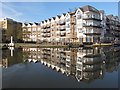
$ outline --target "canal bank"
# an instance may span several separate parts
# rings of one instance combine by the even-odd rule
[[[16,43],[15,46],[15,48],[27,47],[32,48],[66,48],[70,46],[68,45],[44,45],[38,44],[24,43]],[[2,48],[4,48],[8,47],[8,44],[7,43],[3,43],[1,44]]]
[[[77,47],[97,47],[101,46],[99,47],[106,46],[117,46],[111,43],[103,43],[99,44],[85,45],[47,45],[49,44],[45,45],[46,44],[42,45],[44,44],[39,44],[25,43],[16,43],[15,46],[15,48],[30,47],[31,48],[67,48],[72,47],[70,48],[74,47],[72,48]],[[8,43],[3,43],[1,44],[0,45],[2,48],[7,48],[8,47]]]

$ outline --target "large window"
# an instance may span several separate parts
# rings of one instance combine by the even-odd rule
[[[40,28],[38,28],[38,32],[40,32]]]
[[[31,28],[29,28],[28,31],[31,31]]]
[[[36,28],[31,29],[33,30],[34,33],[36,30]]]
[[[77,19],[81,19],[81,15],[77,15]]]
[[[69,22],[70,21],[69,17],[67,20],[66,18],[66,22]]]
[[[70,24],[68,24],[67,23],[66,28],[70,28]]]
[[[92,42],[92,37],[91,36],[87,36],[86,38],[86,42]]]
[[[83,42],[83,37],[81,35],[79,38],[79,42]]]
[[[23,29],[24,32],[26,29]]]
[[[70,29],[66,29],[66,32],[69,33],[72,31]]]
[[[83,32],[82,28],[78,28],[78,32],[81,33]]]

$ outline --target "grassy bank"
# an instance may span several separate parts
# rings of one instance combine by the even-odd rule
[[[89,45],[85,45],[85,47],[90,47],[103,46],[112,46],[114,44],[110,43],[100,43],[102,44],[97,44]]]
[[[24,47],[37,48],[67,48],[69,46],[65,45],[45,45],[35,44],[23,43],[17,43],[16,42],[15,47]]]

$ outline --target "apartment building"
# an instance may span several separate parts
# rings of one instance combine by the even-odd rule
[[[80,44],[87,43],[91,44],[93,43],[106,42],[110,42],[112,41],[120,38],[120,22],[118,17],[117,16],[109,15],[107,16],[103,10],[100,11],[93,7],[88,5],[89,6],[86,6],[79,8],[73,12],[68,12],[65,14],[60,15],[62,16],[51,17],[53,18],[40,22],[42,23],[41,26],[42,28],[42,25],[47,26],[47,23],[49,23],[48,26],[50,27],[45,27],[41,29],[41,32],[44,32],[44,35],[46,35],[46,28],[49,28],[50,31],[47,34],[51,36],[45,37],[42,36],[42,40],[45,39],[50,42],[58,44],[62,44],[72,43],[76,42]]]
[[[110,41],[116,40],[120,39],[120,22],[118,16],[109,15],[107,16],[106,17],[106,29],[105,36],[105,40],[109,42]]]
[[[23,28],[32,28],[27,31],[33,32],[27,37],[29,37],[28,41],[31,41],[38,42],[38,39],[41,43],[50,44],[65,45],[70,43],[85,44],[89,44],[105,42],[111,42],[120,38],[120,21],[118,17],[119,16],[107,15],[105,14],[104,10],[102,10],[100,11],[95,8],[91,6],[87,5],[87,6],[82,7],[75,10],[76,11],[64,13],[55,17],[50,18],[41,22],[38,24],[34,23],[34,24],[29,23],[24,25]],[[35,25],[36,29],[34,31],[34,27]],[[36,28],[39,27],[39,29]],[[32,29],[33,27],[33,31]],[[39,35],[38,33],[39,31]]]
[[[24,23],[22,27],[23,29],[23,40],[26,42],[39,42],[41,37],[40,26],[40,24],[38,23],[27,23],[29,24]]]
[[[16,41],[21,38],[20,38],[17,37],[20,32],[19,31],[22,31],[22,23],[20,22],[15,21],[13,19],[10,19],[10,18],[5,18],[0,20],[0,27],[2,31],[2,42],[10,41],[10,37],[13,36],[14,41]],[[21,39],[22,39],[22,38]]]

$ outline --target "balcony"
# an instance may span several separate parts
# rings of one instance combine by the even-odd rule
[[[58,25],[60,25],[60,22],[55,23]]]
[[[46,25],[42,25],[41,28],[41,29],[45,29],[46,27]]]
[[[106,22],[107,25],[111,24],[109,23],[111,22]]]
[[[115,30],[120,32],[120,30],[117,26],[115,29]]]
[[[42,29],[46,29],[48,27],[44,26],[43,25]]]
[[[42,37],[46,37],[46,34],[43,34]]]
[[[50,25],[47,25],[46,28],[50,28]]]
[[[47,29],[46,32],[49,33],[50,33],[50,29]]]
[[[57,26],[56,29],[59,30],[60,30],[60,26]]]
[[[120,27],[120,23],[116,25],[118,26],[119,27]]]
[[[65,21],[61,21],[60,24],[61,25],[65,25]]]
[[[60,30],[63,31],[65,30],[65,26],[61,26]]]
[[[100,57],[96,57],[94,58],[87,58],[83,59],[83,63],[86,64],[94,64],[100,62],[98,63],[102,62],[102,61]]]
[[[119,23],[117,20],[115,23],[116,27]]]
[[[83,33],[86,35],[101,35],[101,31],[99,30],[94,29],[92,30],[87,30]]]
[[[61,51],[60,54],[62,56],[66,56],[66,53]]]
[[[66,36],[66,33],[61,33],[60,36]]]
[[[114,21],[110,21],[109,24],[111,25],[115,25],[115,22]]]
[[[43,30],[43,33],[46,33],[47,31],[48,30]]]
[[[108,29],[113,30],[115,29],[115,27],[111,27]]]
[[[118,32],[115,32],[113,33],[115,37],[119,37],[120,36]]]
[[[50,34],[46,34],[47,37],[50,37]]]
[[[102,28],[102,25],[101,24],[97,25],[95,24],[87,24],[83,23],[83,27],[93,27],[98,28]]]
[[[84,17],[83,20],[92,20],[103,21],[99,18],[91,17]]]

